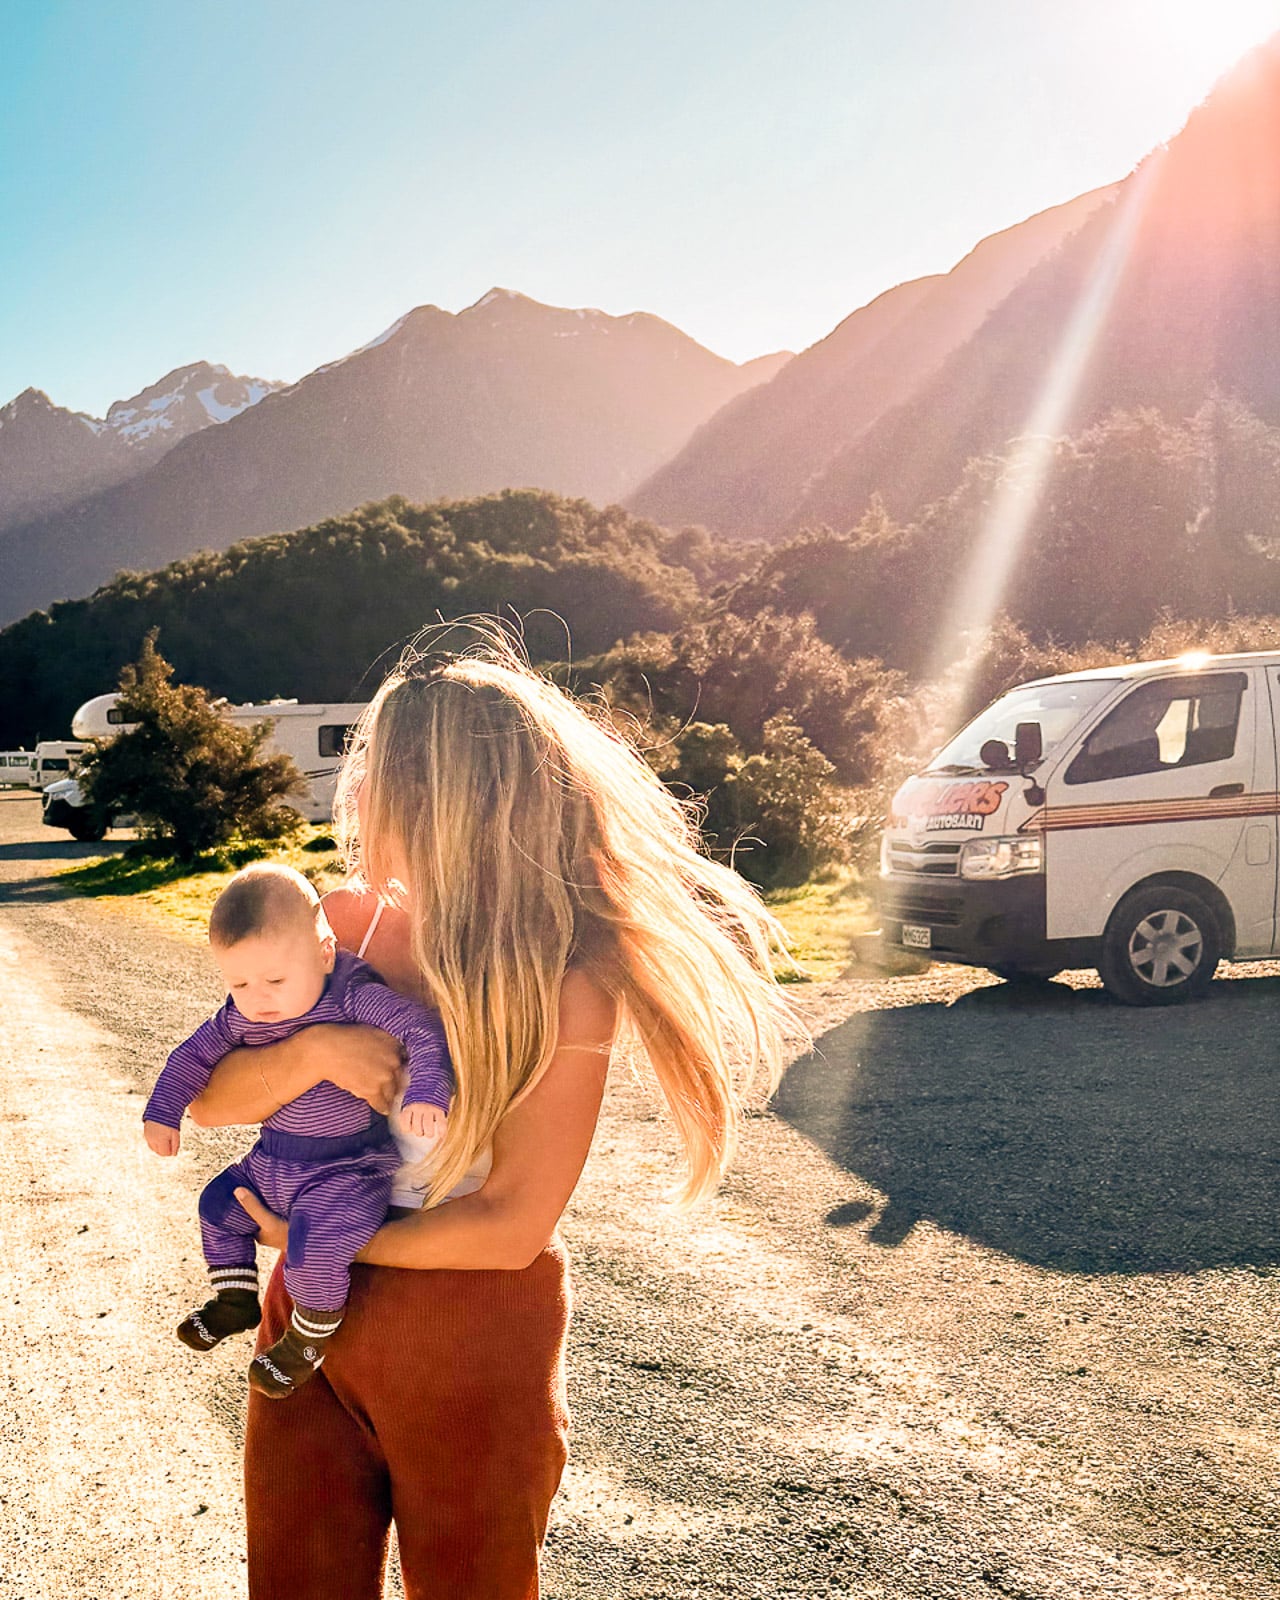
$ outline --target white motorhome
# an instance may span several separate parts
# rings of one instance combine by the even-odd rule
[[[245,726],[266,720],[273,724],[267,748],[289,755],[307,780],[307,790],[289,801],[309,821],[318,822],[330,819],[338,774],[348,739],[366,708],[366,703],[299,704],[296,700],[276,700],[258,704],[226,705],[221,708],[232,721]]]
[[[31,763],[31,787],[41,791],[48,784],[73,776],[86,749],[85,743],[79,737],[72,741],[40,741],[36,744]]]
[[[34,788],[34,753],[26,750],[0,751],[0,788]]]
[[[307,788],[289,801],[308,821],[324,821],[330,817],[339,768],[348,736],[366,707],[364,703],[299,704],[296,700],[274,700],[268,702],[234,705],[222,702],[218,708],[232,721],[245,727],[265,720],[272,725],[266,748],[289,755],[307,780]],[[68,831],[78,840],[102,839],[108,825],[105,819],[92,815],[74,780],[55,783],[43,790],[43,822]],[[98,696],[81,706],[72,721],[72,732],[81,740],[113,737],[127,727],[118,706],[117,694]]]
[[[1044,979],[1067,967],[1096,967],[1111,994],[1130,1004],[1163,1004],[1204,993],[1220,959],[1255,959],[1280,954],[1277,932],[1277,830],[1280,813],[1280,652],[1135,663],[1039,680],[1007,691],[950,740],[895,796],[882,840],[880,892],[883,937],[889,942],[1019,979]]]

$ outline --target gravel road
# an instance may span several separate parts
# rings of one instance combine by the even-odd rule
[[[673,1165],[669,1135],[625,1070],[616,1072],[593,1157],[566,1224],[578,1291],[570,1360],[576,1439],[544,1566],[548,1600],[684,1600],[707,1596],[900,1600],[1280,1596],[1280,1274],[1280,1173],[1272,1017],[1280,1002],[1280,967],[1236,969],[1198,1006],[1159,1016],[1114,1007],[1084,974],[1031,998],[985,977],[939,966],[920,978],[846,980],[801,991],[820,1042],[789,1071],[773,1113],[750,1119],[737,1169],[716,1202],[685,1218],[657,1204]],[[0,1417],[0,1592],[19,1600],[243,1600],[238,1460],[247,1348],[223,1348],[203,1361],[181,1349],[170,1330],[202,1283],[194,1213],[197,1190],[244,1138],[191,1130],[177,1162],[150,1159],[137,1132],[142,1093],[168,1050],[220,997],[204,952],[116,907],[66,898],[51,875],[89,848],[41,835],[35,801],[0,794],[0,1383],[10,1400]]]

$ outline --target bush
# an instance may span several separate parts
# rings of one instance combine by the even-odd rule
[[[842,782],[859,783],[875,769],[874,752],[882,707],[899,689],[900,679],[876,661],[851,661],[819,637],[812,616],[789,616],[768,609],[747,619],[728,612],[687,626],[674,633],[641,635],[584,665],[579,675],[594,678],[609,704],[627,710],[644,722],[653,718],[726,726],[748,754],[763,754],[767,725],[780,715],[793,721],[808,742],[829,761]]]
[[[78,778],[89,805],[104,813],[133,812],[145,837],[165,843],[179,859],[187,861],[240,835],[247,838],[279,839],[301,824],[298,813],[280,802],[303,786],[305,779],[288,756],[262,753],[271,725],[265,721],[245,730],[222,716],[201,687],[172,684],[173,669],[157,651],[154,632],[147,635],[138,664],[124,668],[120,678],[120,709],[126,723],[136,723],[111,741],[98,743],[83,760]]]
[[[699,825],[710,850],[728,860],[743,876],[762,887],[802,882],[819,868],[847,856],[848,841],[839,794],[832,784],[833,767],[790,719],[780,715],[766,723],[761,751],[748,755],[725,724],[691,723],[645,754],[670,788],[700,805]]]

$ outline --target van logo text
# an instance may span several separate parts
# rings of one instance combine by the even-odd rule
[[[998,811],[1009,786],[1006,782],[985,780],[949,783],[940,787],[913,780],[903,786],[894,798],[889,819],[891,825],[913,833],[954,829],[982,831],[986,818]]]

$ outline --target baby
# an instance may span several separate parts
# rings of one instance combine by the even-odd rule
[[[233,1195],[236,1187],[246,1187],[289,1222],[283,1281],[294,1303],[289,1331],[250,1365],[249,1384],[271,1398],[290,1396],[312,1376],[342,1318],[348,1294],[351,1262],[386,1218],[393,1177],[402,1162],[385,1117],[331,1082],[322,1081],[270,1115],[249,1155],[220,1173],[203,1190],[199,1203],[203,1248],[214,1296],[180,1323],[177,1336],[193,1350],[208,1351],[230,1334],[256,1327],[261,1318],[255,1248],[257,1225]],[[338,950],[315,890],[300,873],[281,866],[255,865],[238,872],[213,906],[208,936],[229,991],[226,1004],[170,1055],[144,1111],[145,1140],[156,1155],[171,1156],[179,1151],[181,1118],[222,1058],[239,1047],[270,1044],[317,1022],[359,1022],[385,1030],[403,1044],[409,1070],[402,1117],[405,1132],[421,1140],[440,1136],[451,1098],[452,1073],[439,1014],[388,989],[365,962]]]

